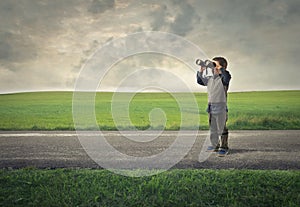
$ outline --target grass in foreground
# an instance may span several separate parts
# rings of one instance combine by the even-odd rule
[[[27,169],[22,169],[18,170],[0,170],[0,206],[295,206],[299,206],[300,202],[300,171],[294,171],[227,170],[172,170],[153,176],[136,178],[117,175],[105,170],[97,170],[83,169],[77,170],[63,169],[49,170]]]
[[[187,104],[183,111],[181,110],[177,102],[172,95],[165,93],[139,93],[134,95],[129,104],[129,119],[133,125],[124,122],[127,118],[118,112],[123,112],[123,108],[114,108],[118,117],[120,122],[116,125],[112,115],[112,103],[113,93],[97,93],[95,99],[95,110],[97,122],[101,130],[129,130],[135,128],[142,130],[147,129],[161,129],[163,126],[161,122],[161,117],[153,121],[158,123],[151,126],[149,116],[152,110],[159,108],[164,112],[167,120],[164,129],[168,130],[191,129],[208,129],[208,125],[206,109],[207,105],[207,95],[204,93],[194,93],[199,108],[199,112]],[[37,92],[33,93],[5,94],[0,95],[0,130],[74,130],[74,126],[72,112],[72,92]],[[245,129],[300,129],[300,91],[272,91],[268,92],[254,92],[228,93],[228,99],[229,115],[228,126],[230,130]],[[182,115],[188,117],[183,124],[183,128],[180,128]],[[200,120],[200,127],[194,120]],[[125,98],[132,95],[124,93]],[[90,129],[88,126],[83,129]]]

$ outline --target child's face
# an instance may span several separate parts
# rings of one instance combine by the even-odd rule
[[[220,61],[217,61],[213,60],[213,61],[216,65],[215,69],[216,68],[218,70],[220,70],[222,67],[219,62]]]

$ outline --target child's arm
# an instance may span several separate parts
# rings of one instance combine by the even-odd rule
[[[206,76],[204,79],[203,75],[203,71],[199,72],[201,71],[197,71],[197,83],[204,86],[208,86],[207,85],[208,80]]]
[[[228,87],[229,85],[229,83],[231,79],[231,77],[230,73],[226,70],[222,68],[221,69],[221,73],[222,71],[221,76],[221,77],[223,85]]]

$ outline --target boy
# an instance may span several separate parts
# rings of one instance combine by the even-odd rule
[[[226,126],[227,117],[227,93],[231,76],[227,68],[227,60],[223,57],[216,57],[212,59],[215,64],[215,68],[213,70],[213,76],[208,76],[202,75],[206,67],[201,67],[197,74],[197,83],[204,86],[207,86],[208,98],[208,107],[207,111],[209,115],[209,119],[210,135],[211,146],[208,147],[207,151],[217,152],[217,155],[221,157],[225,156],[228,152],[228,130]],[[219,139],[220,135],[222,137]]]

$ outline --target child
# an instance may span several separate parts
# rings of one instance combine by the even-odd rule
[[[205,67],[201,67],[197,74],[197,83],[204,86],[207,86],[208,98],[208,107],[207,111],[209,115],[210,136],[211,146],[209,146],[207,150],[210,151],[217,152],[217,155],[221,157],[225,156],[228,152],[229,149],[228,144],[228,130],[226,126],[226,122],[228,118],[227,113],[227,93],[231,76],[227,68],[227,60],[223,57],[216,57],[212,59],[215,64],[215,68],[213,70],[213,76],[204,76],[203,71],[204,73]]]

